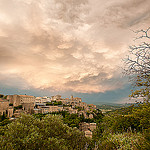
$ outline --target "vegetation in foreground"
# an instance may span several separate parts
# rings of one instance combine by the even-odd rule
[[[102,116],[101,121],[97,123],[97,129],[94,131],[92,139],[85,137],[83,132],[79,131],[77,127],[69,127],[69,121],[73,121],[76,122],[77,117],[71,118],[66,115],[65,119],[59,114],[49,114],[41,116],[37,115],[22,115],[22,117],[15,120],[3,126],[0,126],[0,146],[2,150],[9,149],[16,150],[27,149],[34,150],[38,149],[61,150],[82,150],[86,149],[90,150],[94,149],[103,150],[115,150],[113,149],[122,150],[149,150],[150,148],[150,103],[149,102],[141,104],[137,106],[132,105],[132,106],[116,110],[117,111],[110,112]],[[7,120],[7,117],[2,121]],[[66,121],[68,117],[68,122]]]
[[[148,103],[140,104],[136,107],[133,105],[129,107],[120,109],[109,113],[104,116],[102,121],[98,126],[93,136],[93,143],[96,142],[97,144],[98,149],[103,150],[109,150],[113,149],[122,150],[149,150],[150,148],[150,102],[146,102]]]
[[[0,133],[0,137],[1,149],[5,150],[9,149],[13,150],[24,150],[22,149],[31,150],[35,150],[39,149],[43,150],[47,149],[48,150],[65,150],[84,149],[85,144],[89,141],[88,140],[84,135],[84,133],[75,128],[68,127],[65,123],[64,125],[61,116],[47,115],[40,120],[31,115],[22,115],[22,117],[17,119],[11,123],[3,127],[1,127]]]

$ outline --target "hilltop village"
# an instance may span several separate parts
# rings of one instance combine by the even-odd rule
[[[11,119],[17,118],[21,116],[22,113],[27,114],[46,114],[50,113],[59,112],[65,111],[71,114],[78,114],[79,118],[82,114],[86,119],[92,119],[93,117],[93,113],[94,111],[97,112],[96,105],[84,103],[81,98],[71,96],[70,98],[62,98],[61,95],[59,95],[48,97],[47,96],[43,97],[38,97],[27,95],[8,95],[0,99],[0,115],[7,114],[7,116]],[[79,124],[79,129],[82,131],[84,131],[86,136],[88,137],[92,137],[92,132],[95,128],[96,130],[96,123],[89,123],[83,122]]]
[[[124,150],[129,149],[139,149],[139,146],[145,149],[149,149],[149,132],[150,126],[149,122],[150,114],[150,103],[148,102],[136,105],[132,105],[128,107],[123,107],[108,113],[104,113],[94,105],[84,103],[81,98],[71,96],[70,98],[63,98],[59,95],[54,96],[50,97],[37,97],[26,95],[9,95],[5,96],[0,94],[0,142],[4,150],[7,145],[8,149],[13,149],[12,144],[15,150],[16,149],[25,149],[28,145],[29,149],[40,149],[53,149],[53,147],[57,147],[58,150],[63,148],[60,146],[67,146],[63,149],[113,149],[120,148]],[[44,147],[39,147],[45,143]],[[16,145],[17,141],[20,144]]]

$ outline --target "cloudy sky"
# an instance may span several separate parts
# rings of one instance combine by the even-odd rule
[[[28,94],[36,96],[51,96],[55,94],[60,94],[65,97],[68,97],[72,94],[81,98],[88,103],[111,102],[127,102],[131,87],[126,77],[122,76],[122,70],[123,64],[122,60],[127,55],[129,46],[133,41],[135,35],[131,30],[146,29],[150,24],[150,0],[90,0],[0,0],[0,84],[0,93],[7,94]]]

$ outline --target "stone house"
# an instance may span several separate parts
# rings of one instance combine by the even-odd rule
[[[17,109],[13,115],[16,117],[14,118],[19,118],[23,112],[23,110],[21,109]]]
[[[34,103],[32,102],[30,103],[22,103],[22,107],[24,112],[31,114],[33,113],[34,105]]]
[[[0,98],[0,115],[3,115],[4,113],[7,114],[8,112],[9,105],[9,101],[5,99]]]
[[[93,119],[93,114],[89,114],[89,118],[92,119]]]
[[[79,123],[79,130],[84,131],[86,137],[88,137],[92,138],[92,133],[96,128],[96,123],[91,123],[81,122],[83,123]]]
[[[10,117],[12,117],[14,113],[14,111],[13,106],[9,106],[8,108],[8,112],[7,116]]]
[[[33,111],[34,114],[42,113],[42,110],[40,109],[34,108]]]
[[[85,133],[85,137],[93,138],[92,137],[92,132],[90,130],[86,130]]]
[[[35,97],[34,96],[24,95],[8,95],[7,98],[10,102],[11,104],[12,102],[13,106],[18,106],[23,104],[21,103],[35,103]]]
[[[43,113],[56,112],[64,110],[63,109],[63,107],[61,106],[40,106],[37,108],[41,109],[41,112]]]
[[[91,131],[94,131],[96,128],[96,123],[90,123],[89,127]]]

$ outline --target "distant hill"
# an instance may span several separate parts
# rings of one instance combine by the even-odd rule
[[[131,106],[132,105],[136,103],[128,103],[124,104],[110,103],[102,103],[98,105],[96,105],[98,109],[100,109],[103,113],[106,112],[111,111],[125,107]]]

